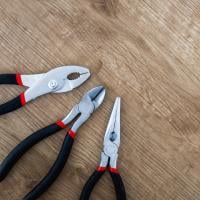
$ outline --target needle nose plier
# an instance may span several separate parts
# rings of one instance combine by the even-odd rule
[[[49,72],[41,74],[26,75],[16,74],[0,74],[0,84],[15,84],[17,85],[29,87],[27,90],[15,98],[1,105],[0,106],[0,115],[2,115],[15,110],[23,106],[28,102],[42,95],[49,93],[60,93],[69,91],[79,86],[83,83],[90,77],[90,73],[88,69],[84,67],[78,66],[63,66],[50,70]],[[70,80],[68,75],[76,73],[78,76],[76,79]]]
[[[91,176],[86,183],[82,191],[80,198],[80,200],[88,200],[92,191],[94,187],[100,179],[106,170],[107,168],[110,172],[110,174],[115,187],[116,194],[117,198],[117,200],[126,200],[126,194],[124,185],[121,177],[117,168],[118,150],[118,149],[120,145],[120,107],[121,101],[120,97],[118,97],[115,102],[114,106],[108,126],[105,134],[104,141],[104,146],[103,151],[101,154],[101,160],[100,165]]]
[[[83,97],[79,104],[75,105],[69,114],[65,118],[38,131],[29,136],[16,146],[8,155],[3,161],[0,166],[0,181],[2,181],[7,175],[11,169],[24,153],[28,151],[32,146],[51,135],[64,128],[68,126],[70,122],[75,121],[72,127],[68,130],[66,135],[62,146],[57,158],[52,167],[47,174],[35,188],[24,197],[24,200],[34,200],[36,199],[47,190],[56,179],[59,175],[64,167],[70,153],[74,140],[77,131],[83,123],[85,123],[91,115],[102,103],[104,99],[105,95],[105,89],[103,86],[99,86],[94,88],[86,93]]]

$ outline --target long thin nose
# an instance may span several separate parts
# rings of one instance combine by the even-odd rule
[[[115,101],[111,115],[107,128],[104,139],[104,143],[105,145],[109,142],[113,142],[115,144],[119,147],[120,143],[120,118],[121,102],[121,98],[119,97],[117,97]]]

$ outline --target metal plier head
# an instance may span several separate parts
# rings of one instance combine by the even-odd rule
[[[104,87],[103,86],[99,86],[92,89],[86,93],[85,94],[82,98],[80,102],[73,107],[71,111],[62,121],[64,124],[68,124],[77,117],[78,117],[77,122],[76,120],[74,124],[71,129],[71,130],[76,133],[79,128],[83,123],[87,121],[87,120],[91,115],[102,103],[104,99],[106,91]]]
[[[108,124],[106,132],[104,138],[104,146],[103,151],[101,155],[101,161],[100,166],[103,167],[107,167],[108,165],[113,168],[117,168],[118,151],[120,144],[120,116],[121,98],[119,97],[117,97],[115,101],[111,116]]]
[[[79,66],[63,66],[51,70],[48,72],[43,74],[25,75],[21,75],[22,84],[30,88],[25,92],[25,96],[26,102],[27,102],[39,96],[49,93],[60,93],[70,91],[75,88],[79,86],[87,80],[90,76],[90,72],[87,68]],[[68,76],[72,74],[77,74],[78,76],[74,79],[70,79]]]

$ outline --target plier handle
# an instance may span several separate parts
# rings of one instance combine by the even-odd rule
[[[3,161],[0,166],[0,181],[2,181],[8,174],[12,168],[21,157],[33,146],[42,140],[62,129],[67,128],[68,130],[61,148],[57,158],[53,165],[47,174],[40,182],[37,186],[34,187],[32,191],[27,194],[24,198],[24,200],[35,200],[49,188],[57,178],[61,172],[65,165],[69,156],[74,140],[76,133],[82,124],[86,122],[90,117],[93,112],[101,105],[104,99],[105,95],[105,89],[102,85],[98,87],[94,88],[86,93],[83,97],[79,104],[75,105],[69,114],[62,120],[57,121],[57,122],[39,130],[29,136],[16,146],[8,155]],[[68,125],[73,121],[75,121],[71,127]]]
[[[29,88],[24,92],[23,92],[18,96],[11,100],[5,103],[0,105],[0,115],[2,115],[10,112],[20,108],[32,100],[42,95],[49,93],[57,93],[66,92],[71,90],[79,86],[83,83],[90,77],[90,73],[88,69],[84,67],[78,66],[64,66],[56,68],[55,68],[46,73],[40,74],[27,75],[15,74],[0,74],[0,84],[13,84],[21,86],[25,86]],[[79,74],[78,75],[77,79],[71,80],[69,79],[69,75],[75,73]]]
[[[101,161],[99,167],[98,166],[86,183],[82,191],[80,198],[80,200],[88,200],[90,197],[91,193],[93,189],[107,169],[109,170],[115,189],[116,193],[116,196],[117,200],[126,200],[126,194],[124,184],[122,179],[117,168],[118,150],[118,149],[120,145],[120,107],[121,101],[120,97],[117,97],[115,102],[108,126],[106,132],[104,139],[104,146],[103,150],[101,154]]]

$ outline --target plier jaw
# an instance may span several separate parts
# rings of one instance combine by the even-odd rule
[[[22,85],[30,88],[33,87],[39,82],[41,84],[48,84],[51,88],[51,83],[45,81],[46,78],[51,80],[58,79],[65,81],[65,86],[62,84],[60,87],[62,86],[63,89],[61,90],[57,90],[55,89],[56,87],[54,89],[56,93],[65,92],[70,90],[69,88],[73,89],[74,88],[79,86],[83,83],[90,77],[90,73],[89,69],[86,68],[81,66],[77,66],[71,65],[73,66],[63,66],[53,69],[46,73],[37,74],[29,75],[22,75],[18,74],[18,78],[21,83],[20,85]],[[79,77],[73,80],[69,79],[69,75],[74,73],[78,73],[76,74],[80,76]]]
[[[99,86],[92,89],[85,94],[79,103],[74,106],[71,111],[62,121],[65,125],[72,121],[74,119],[79,116],[79,117],[72,127],[71,129],[75,134],[79,128],[83,123],[87,121],[87,120],[91,115],[102,103],[104,99],[106,91],[104,87],[103,86]]]
[[[89,69],[79,66],[62,66],[49,71],[45,74],[39,74],[37,79],[37,75],[22,75],[21,77],[22,81],[22,85],[25,81],[26,86],[30,86],[30,87],[25,93],[25,98],[27,102],[38,97],[39,96],[49,93],[57,93],[68,92],[84,83],[90,76],[90,72]],[[68,78],[70,74],[78,74],[79,76],[75,79],[72,80]]]
[[[64,92],[69,91],[80,86],[81,85],[87,80],[88,80],[91,74],[90,73],[89,69],[85,68],[86,67],[76,66],[71,66],[71,69],[73,70],[64,71],[66,72],[66,76],[64,72],[63,71],[63,76],[61,77],[64,81],[64,86],[63,84],[62,88],[58,89],[58,90],[54,92],[56,93],[60,93]],[[69,75],[72,74],[77,74],[78,76],[77,78],[73,79],[69,79]]]

